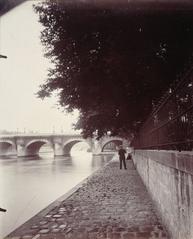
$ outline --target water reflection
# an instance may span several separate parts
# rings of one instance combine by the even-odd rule
[[[58,157],[54,158],[52,153],[42,153],[37,157],[28,157],[24,158],[10,157],[0,157],[0,207],[6,208],[8,212],[4,213],[0,212],[0,238],[2,238],[27,220],[59,197],[68,191],[74,186],[88,176],[95,170],[102,166],[110,160],[111,156],[103,155],[105,156],[98,156],[92,157],[91,153],[79,151],[79,152],[72,153],[72,157]]]

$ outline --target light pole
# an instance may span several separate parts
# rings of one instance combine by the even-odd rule
[[[53,134],[55,134],[55,126],[53,126]]]

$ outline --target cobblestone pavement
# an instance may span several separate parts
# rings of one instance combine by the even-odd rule
[[[103,168],[96,172],[84,182],[82,186],[68,198],[52,209],[42,217],[38,217],[22,229],[18,229],[7,238],[18,239],[89,239],[138,239],[157,238],[164,239],[168,238],[158,218],[155,213],[154,208],[145,188],[133,165],[132,161],[127,161],[127,170],[119,170],[119,161],[113,160]]]

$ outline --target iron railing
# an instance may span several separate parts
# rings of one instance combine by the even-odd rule
[[[133,147],[137,149],[165,149],[180,150],[193,150],[193,68],[191,68],[184,76],[180,81],[174,83],[168,90],[162,98],[160,102],[147,120],[142,127],[138,135],[134,139],[132,143]]]

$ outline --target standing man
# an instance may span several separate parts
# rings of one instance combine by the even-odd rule
[[[124,147],[121,145],[118,152],[119,156],[120,164],[120,169],[122,169],[122,162],[124,166],[124,169],[128,169],[126,167],[126,163],[125,158],[126,150],[122,148]]]

